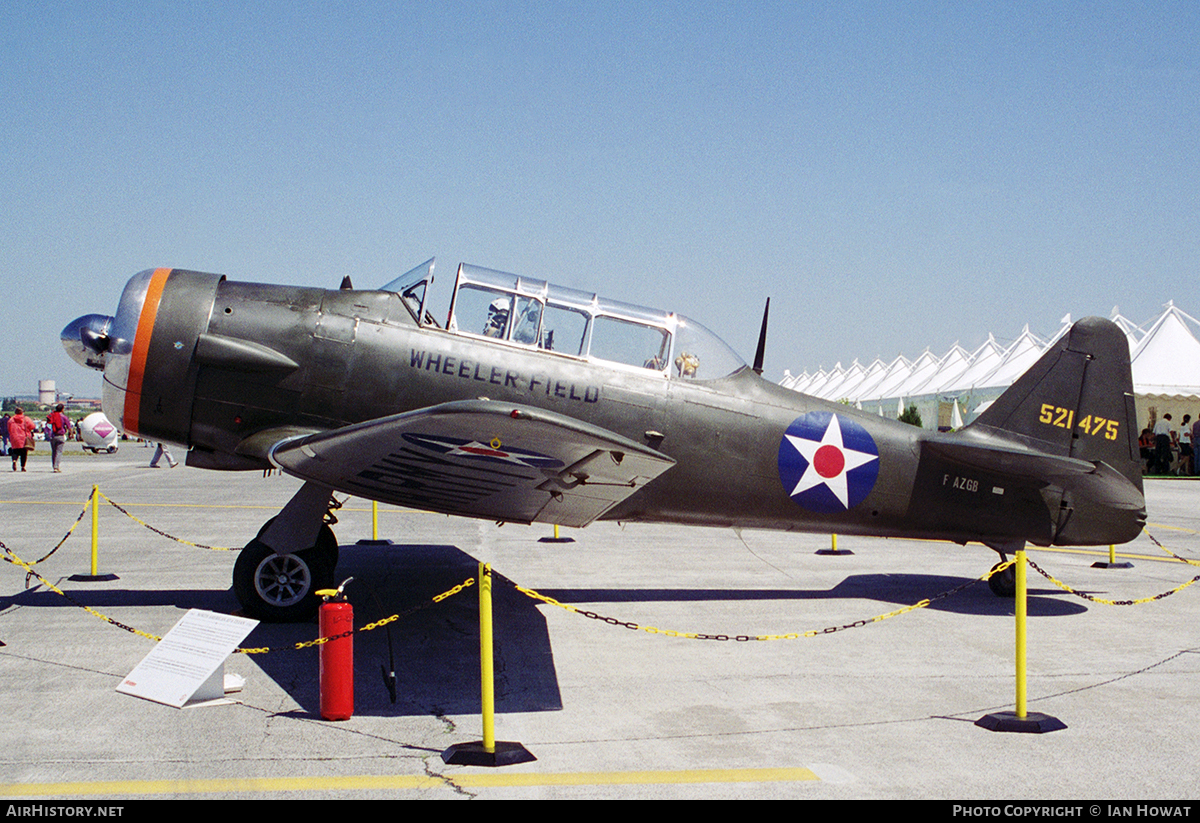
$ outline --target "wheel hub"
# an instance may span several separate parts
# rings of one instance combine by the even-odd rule
[[[300,558],[295,555],[285,555],[271,554],[259,564],[254,577],[255,589],[264,602],[277,607],[286,607],[302,601],[312,588],[312,574],[307,564]]]

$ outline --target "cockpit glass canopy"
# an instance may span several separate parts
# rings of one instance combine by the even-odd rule
[[[454,333],[498,340],[514,345],[646,371],[677,379],[702,380],[721,378],[745,366],[745,362],[717,336],[698,323],[680,315],[602,298],[595,294],[553,285],[539,280],[463,264],[459,268],[446,328]],[[393,283],[402,285],[419,267]]]

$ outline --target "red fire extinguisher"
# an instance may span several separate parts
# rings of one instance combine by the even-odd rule
[[[325,589],[315,592],[325,600],[319,609],[319,634],[321,638],[344,636],[321,644],[319,652],[319,671],[320,713],[324,720],[346,720],[353,716],[354,691],[353,668],[353,634],[346,634],[353,631],[353,608],[342,593],[347,585],[354,578],[348,578],[336,589]]]

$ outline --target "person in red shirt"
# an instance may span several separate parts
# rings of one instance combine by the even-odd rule
[[[60,464],[68,433],[71,426],[70,419],[63,413],[64,405],[59,403],[47,418],[48,438],[51,448],[52,466],[55,473],[61,472]]]
[[[34,422],[25,416],[22,408],[18,407],[9,422],[10,453],[12,457],[13,472],[17,470],[18,459],[22,472],[26,471],[26,466],[28,446],[33,436]]]

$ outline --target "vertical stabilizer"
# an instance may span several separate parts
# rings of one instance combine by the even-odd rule
[[[1097,466],[1084,483],[1048,474],[1050,488],[1057,487],[1061,493],[1054,543],[1084,543],[1125,542],[1135,536],[1144,517],[1144,499],[1129,351],[1127,337],[1111,321],[1091,316],[1075,323],[1032,367],[966,430],[985,437],[995,436],[1053,456],[1075,458]]]
[[[1128,340],[1115,324],[1102,318],[1090,317],[1076,322],[1035,364],[991,405],[969,428],[998,430],[1009,435],[1019,435],[1021,439],[1049,454],[1108,464],[1141,490],[1142,486]]]

